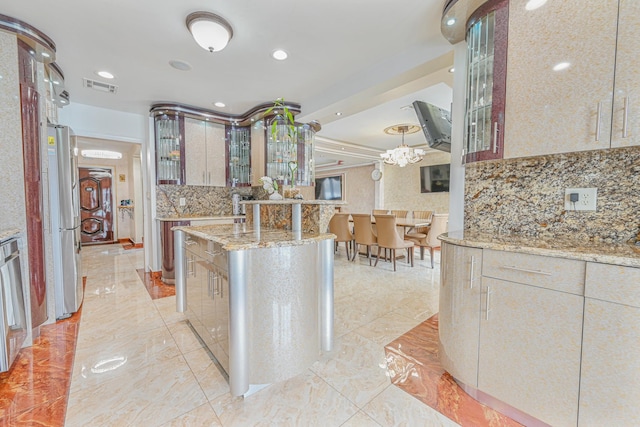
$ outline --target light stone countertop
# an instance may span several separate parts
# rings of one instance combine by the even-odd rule
[[[609,264],[634,267],[640,267],[640,246],[636,246],[631,243],[617,243],[613,244],[600,242],[581,241],[564,238],[548,239],[517,235],[507,235],[493,234],[470,231],[456,231],[440,234],[439,239],[449,243],[464,246],[515,252],[580,260]]]
[[[348,203],[346,201],[338,200],[314,200],[292,199],[284,199],[280,200],[250,200],[240,201],[240,204],[253,204],[276,205],[298,204],[317,205],[343,205]]]
[[[11,229],[0,230],[0,241],[15,237],[16,237],[21,233],[20,229],[16,228],[9,228]]]
[[[241,219],[245,218],[245,215],[237,215],[215,216],[208,216],[186,215],[181,216],[161,217],[156,217],[156,220],[164,222],[173,221],[188,221],[211,220],[220,220]]]
[[[241,250],[260,248],[268,248],[292,246],[306,245],[324,240],[336,238],[335,235],[328,233],[312,234],[267,228],[261,228],[258,232],[252,227],[243,223],[239,224],[216,225],[202,226],[183,226],[173,227],[172,230],[181,230],[188,234],[215,242],[221,244],[223,249],[228,251]]]

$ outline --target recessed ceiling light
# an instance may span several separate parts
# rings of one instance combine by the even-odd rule
[[[123,155],[119,152],[104,150],[82,150],[81,153],[82,157],[89,158],[115,159],[121,159]]]
[[[548,0],[530,0],[525,4],[525,9],[529,11],[534,10],[544,5],[547,1]]]
[[[101,77],[107,79],[113,79],[115,76],[111,73],[107,71],[97,71],[96,74]]]
[[[336,112],[335,114],[336,116],[340,116],[344,113],[340,112]]]
[[[449,26],[451,26],[455,24],[456,23],[456,19],[454,18],[450,18],[446,21],[446,25]]]
[[[53,82],[54,85],[58,85],[61,83],[59,81],[55,80]]]
[[[449,73],[453,73],[455,70],[454,66],[453,68],[452,66],[448,71]]]
[[[45,58],[50,58],[50,54],[46,52],[42,52],[41,55]]]
[[[561,62],[557,64],[553,67],[554,72],[555,71],[559,71],[564,70],[570,67],[571,64],[568,62]]]
[[[216,102],[215,101],[214,106],[221,108],[225,107],[226,105],[225,103],[221,102]]]
[[[279,49],[274,51],[273,50],[272,56],[274,59],[279,60],[283,60],[287,59],[288,55],[284,50]]]
[[[169,65],[174,68],[181,71],[189,71],[193,68],[192,67],[189,63],[179,60],[171,60],[170,62],[169,60]]]
[[[59,101],[64,104],[68,103],[67,102],[66,100],[62,99]]]

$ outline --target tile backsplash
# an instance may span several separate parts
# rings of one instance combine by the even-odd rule
[[[156,188],[156,216],[161,217],[186,216],[217,216],[232,215],[232,194],[234,191],[242,195],[252,195],[251,187],[239,187],[235,188],[221,187],[197,186],[163,185],[158,185]],[[186,198],[186,206],[180,206],[179,204],[180,198]]]
[[[580,240],[623,242],[634,239],[640,230],[640,147],[612,149],[473,163],[466,165],[465,192],[465,229],[505,234],[515,234],[536,237],[570,237]],[[566,211],[564,205],[565,188],[597,187],[597,211]]]

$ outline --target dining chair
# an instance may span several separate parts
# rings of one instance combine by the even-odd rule
[[[439,248],[440,246],[440,242],[437,238],[439,235],[447,231],[448,219],[449,214],[434,214],[432,218],[430,229],[427,235],[423,238],[406,237],[420,247],[421,259],[424,259],[424,248],[429,248],[431,263],[431,268],[434,268],[434,249]]]
[[[355,243],[353,260],[355,261],[359,252],[359,245],[365,245],[367,248],[367,257],[369,260],[369,264],[371,267],[371,252],[372,246],[377,244],[377,237],[372,228],[371,219],[371,215],[367,214],[351,214],[352,218],[353,218]]]
[[[372,214],[373,215],[384,215],[389,213],[389,210],[381,209],[373,209]]]
[[[412,238],[416,239],[425,238],[429,231],[430,226],[426,226],[424,227],[416,227],[409,232],[404,235],[405,239],[409,239]],[[426,220],[426,222],[431,222],[433,215],[433,211],[413,211],[413,216],[414,220]]]
[[[380,258],[381,249],[389,249],[391,253],[391,257],[393,264],[394,271],[396,271],[396,249],[407,249],[407,258],[413,268],[413,252],[414,242],[405,240],[398,233],[396,229],[396,219],[394,215],[390,214],[388,215],[374,215],[377,228],[377,241],[378,249],[377,258],[374,267],[376,266]]]
[[[329,223],[329,232],[336,235],[334,251],[337,251],[339,242],[344,242],[345,244],[347,259],[350,260],[350,248],[354,241],[354,237],[350,230],[349,223],[349,213],[335,213]]]
[[[397,218],[406,218],[408,214],[408,210],[391,210],[390,212]]]

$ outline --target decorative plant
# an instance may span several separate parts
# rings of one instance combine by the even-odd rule
[[[265,176],[263,176],[259,181],[263,186],[263,187],[269,195],[273,194],[273,193],[278,191],[278,186],[277,181],[276,181],[269,177]]]
[[[290,110],[287,106],[283,98],[278,98],[273,102],[273,106],[266,110],[265,115],[274,113],[274,117],[271,123],[270,128],[271,138],[273,142],[281,141],[286,144],[286,159],[288,163],[291,185],[295,186],[296,172],[298,168],[297,155],[298,129],[295,123],[294,117]]]

